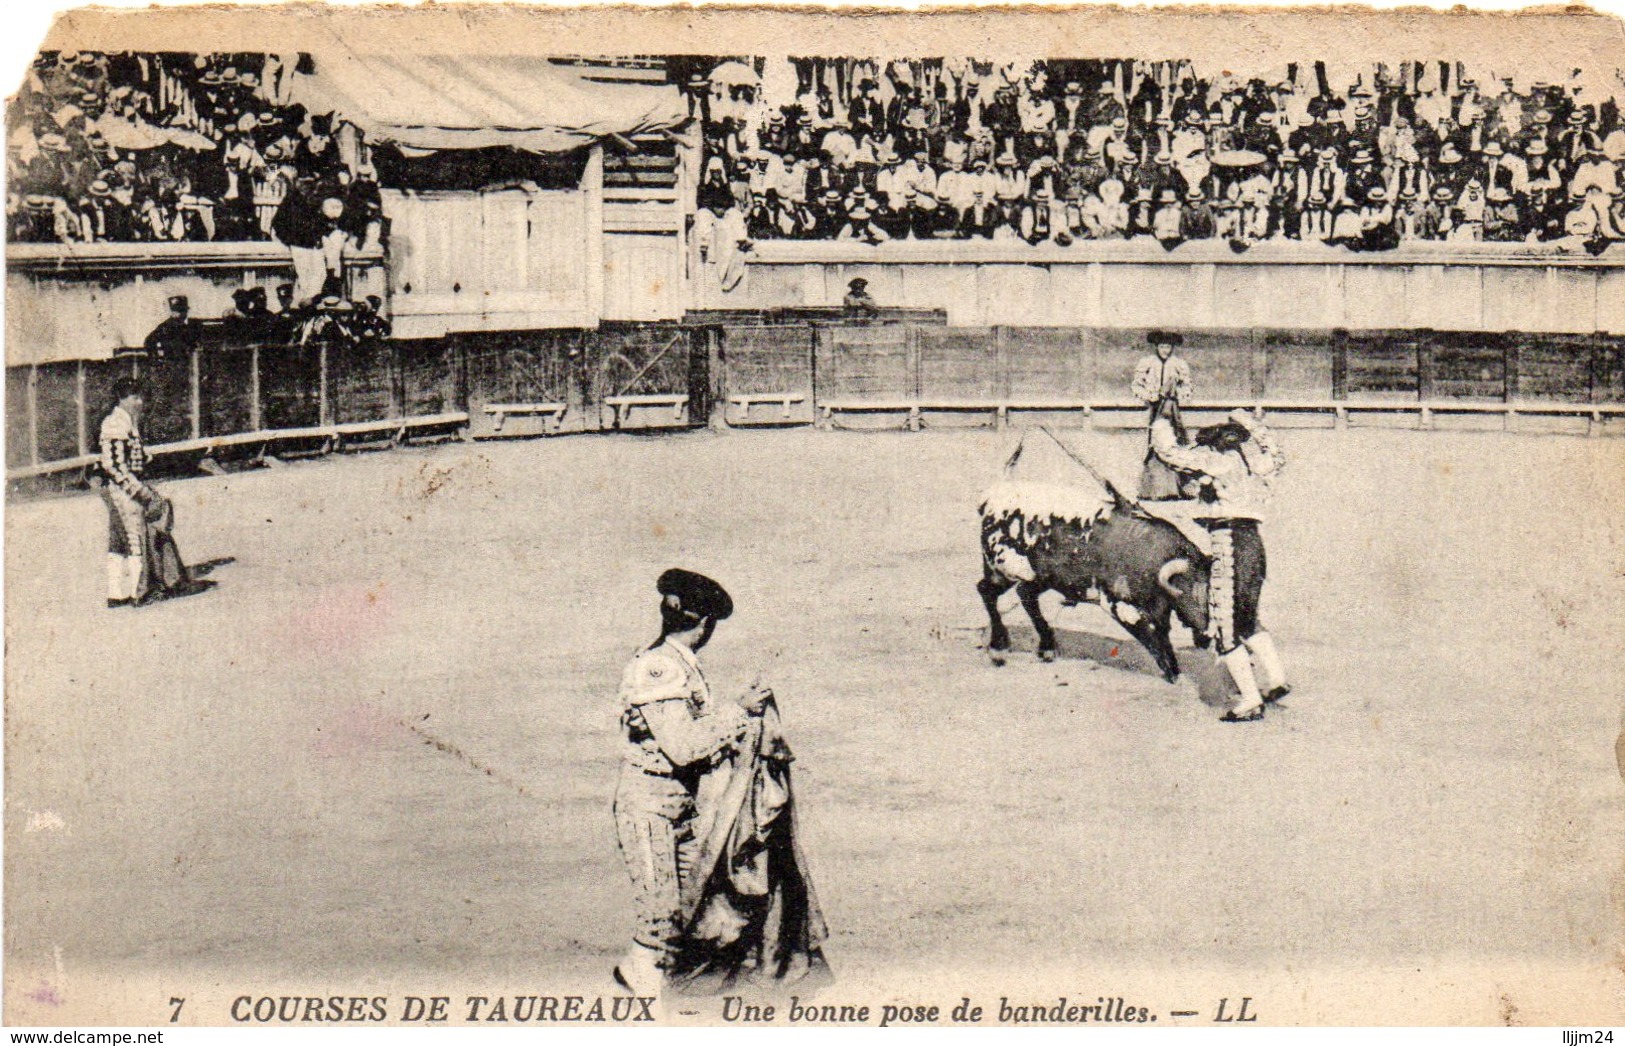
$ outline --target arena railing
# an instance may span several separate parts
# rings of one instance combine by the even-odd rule
[[[812,423],[831,428],[864,419],[915,430],[959,416],[997,426],[1042,416],[1090,424],[1144,424],[1144,405],[1127,395],[1134,364],[1149,352],[1146,329],[1020,327],[818,326],[799,338],[769,326],[729,325],[719,328],[730,425]],[[1183,331],[1185,355],[1196,374],[1195,412],[1228,410],[1240,406],[1291,414],[1324,415],[1337,428],[1373,415],[1407,415],[1422,429],[1449,415],[1494,416],[1510,430],[1522,416],[1579,417],[1596,434],[1625,411],[1624,339],[1609,336],[1441,331],[1303,331],[1245,328]]]
[[[327,453],[359,446],[388,446],[427,437],[491,437],[717,424],[858,426],[875,422],[914,429],[969,422],[993,426],[1038,420],[1106,426],[1143,424],[1144,408],[1126,393],[1134,362],[1147,353],[1147,329],[944,326],[938,313],[858,321],[829,309],[779,313],[692,314],[688,324],[630,324],[590,331],[484,332],[423,341],[383,340],[354,345],[232,343],[217,323],[197,351],[161,362],[137,356],[12,367],[7,370],[8,481],[13,490],[51,481],[72,484],[95,464],[95,431],[117,378],[138,374],[150,388],[146,436],[158,465],[185,473],[218,458]],[[1617,431],[1625,409],[1625,337],[1615,335],[1239,328],[1182,331],[1197,390],[1192,417],[1241,406],[1322,417],[1332,425],[1355,424],[1378,415],[1401,416],[1426,429],[1452,415],[1477,416],[1516,429],[1524,416],[1570,417],[1594,434]]]

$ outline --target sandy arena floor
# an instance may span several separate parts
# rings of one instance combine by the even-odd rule
[[[1017,439],[1009,433],[826,433],[799,431],[574,438],[411,449],[168,484],[189,561],[218,561],[209,593],[136,611],[102,608],[103,504],[82,496],[8,506],[5,866],[6,1021],[167,1022],[170,994],[190,998],[183,1023],[221,1023],[238,994],[432,992],[479,984],[490,994],[610,990],[605,975],[629,934],[628,893],[608,811],[616,757],[614,692],[623,663],[656,633],[654,576],[679,563],[722,579],[740,607],[705,654],[712,685],[733,692],[759,671],[778,691],[795,746],[805,845],[833,934],[827,950],[848,992],[963,983],[995,997],[1031,983],[1067,983],[1087,998],[1138,991],[1163,1009],[1249,992],[1272,1021],[1616,1023],[1625,1017],[1620,987],[1622,788],[1615,750],[1625,669],[1625,440],[1464,433],[1287,431],[1290,464],[1265,531],[1271,571],[1264,609],[1296,677],[1290,705],[1256,727],[1220,725],[1209,654],[1183,649],[1187,678],[1170,687],[1098,608],[1049,609],[1063,635],[1061,660],[1040,665],[1017,606],[1016,657],[996,670],[983,653],[975,504]],[[1144,436],[1075,433],[1069,440],[1131,486]],[[1349,973],[1387,988],[1357,992]]]

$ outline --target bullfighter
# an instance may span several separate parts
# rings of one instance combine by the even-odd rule
[[[627,990],[642,996],[659,995],[686,941],[681,896],[694,875],[710,820],[715,817],[714,797],[703,786],[711,772],[725,764],[747,736],[753,717],[760,717],[773,692],[757,685],[733,702],[712,697],[696,654],[733,610],[732,599],[718,582],[689,570],[671,569],[657,581],[662,625],[659,639],[636,656],[625,671],[620,688],[622,766],[613,803],[619,845],[634,889],[636,920],[633,946],[615,971],[615,979]]]
[[[1211,534],[1213,561],[1210,575],[1209,626],[1219,657],[1236,684],[1240,697],[1221,719],[1226,722],[1261,721],[1266,707],[1291,693],[1273,637],[1259,624],[1258,609],[1266,570],[1265,549],[1258,531],[1274,478],[1286,461],[1268,427],[1244,410],[1235,410],[1223,424],[1202,429],[1193,446],[1181,445],[1168,418],[1159,417],[1151,426],[1152,451],[1170,467],[1197,475],[1201,488],[1195,519]]]

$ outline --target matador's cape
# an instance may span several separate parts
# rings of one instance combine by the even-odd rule
[[[790,766],[792,758],[776,708],[770,703],[745,740],[704,841],[695,874],[688,878],[681,901],[686,943],[669,975],[671,985],[681,993],[698,994],[755,989],[772,992],[793,987],[803,990],[833,980],[821,950],[828,933],[798,842]]]

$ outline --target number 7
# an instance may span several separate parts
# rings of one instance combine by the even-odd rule
[[[169,1004],[175,1008],[168,1023],[177,1023],[178,1019],[185,1001],[185,998],[174,997],[169,998]]]

